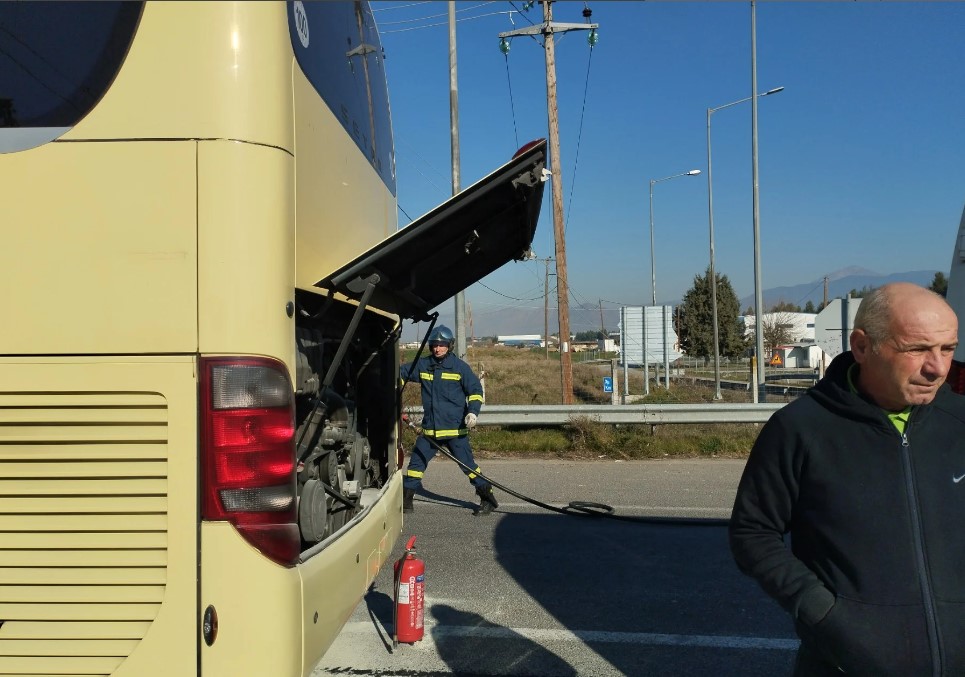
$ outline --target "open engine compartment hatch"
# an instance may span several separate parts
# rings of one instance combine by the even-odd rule
[[[338,292],[359,301],[369,282],[376,284],[368,303],[407,319],[426,320],[431,309],[512,260],[523,260],[530,251],[541,207],[546,159],[546,139],[540,139],[524,146],[512,160],[381,242],[361,256],[316,283],[316,287]]]

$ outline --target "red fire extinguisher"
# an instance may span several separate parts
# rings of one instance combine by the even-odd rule
[[[425,568],[424,562],[416,557],[415,546],[416,537],[412,536],[407,543],[403,555],[394,565],[395,592],[394,607],[394,623],[395,627],[394,644],[403,643],[414,643],[421,640],[424,634],[424,590]]]

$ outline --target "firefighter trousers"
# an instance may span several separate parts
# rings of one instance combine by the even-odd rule
[[[428,464],[437,452],[436,447],[422,435],[419,435],[409,460],[403,483],[405,489],[416,489],[420,487]],[[478,476],[480,469],[473,459],[472,453],[467,436],[463,436],[434,441],[441,446],[445,446],[461,463],[475,470],[470,471],[459,466],[474,487],[485,489],[490,484]]]

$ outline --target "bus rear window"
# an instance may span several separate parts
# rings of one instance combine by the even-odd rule
[[[0,2],[0,152],[23,150],[45,143],[62,135],[90,111],[109,87],[126,55],[140,17],[143,2],[70,2]]]

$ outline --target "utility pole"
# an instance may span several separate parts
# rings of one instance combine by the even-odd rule
[[[823,280],[824,284],[823,289],[823,301],[822,310],[828,306],[828,284],[829,280],[828,276],[824,276]],[[822,350],[821,357],[820,373],[819,375],[822,379],[825,374],[827,364],[826,363],[826,353]]]
[[[601,325],[601,333],[603,333],[606,339],[606,330],[604,321],[604,317],[602,303],[602,298],[599,302],[600,315]]]
[[[473,319],[471,307],[471,303],[467,303],[467,313],[469,332],[469,340],[468,345],[471,346],[473,345],[475,340],[474,331]]]
[[[756,346],[759,401],[766,402],[766,382],[763,335],[763,320],[764,314],[763,293],[759,216],[758,144],[757,78],[756,15],[756,0],[751,0],[751,90],[752,122],[752,193],[753,215],[754,265],[755,299],[757,316],[756,329]]]
[[[449,55],[450,104],[452,183],[452,195],[456,195],[461,190],[460,181],[460,154],[458,124],[458,96],[457,73],[455,0],[448,1]],[[455,335],[456,344],[455,349],[458,357],[465,358],[467,353],[466,344],[465,292],[461,290],[456,293],[454,313]]]
[[[562,192],[562,166],[560,155],[556,85],[554,34],[574,30],[595,30],[599,25],[590,23],[580,24],[553,23],[552,18],[552,0],[542,0],[545,22],[540,26],[533,26],[497,34],[503,40],[522,35],[543,35],[546,73],[549,146],[552,169],[551,178],[557,278],[557,289],[561,370],[562,404],[573,404],[572,358],[569,349],[570,336],[567,274],[565,244],[565,229]]]

